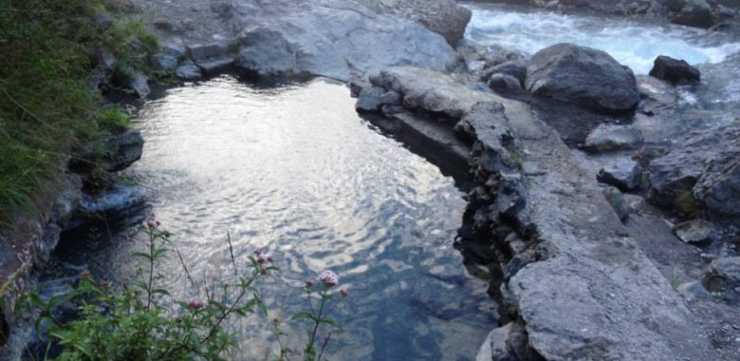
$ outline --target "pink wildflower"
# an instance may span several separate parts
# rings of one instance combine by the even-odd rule
[[[263,264],[270,263],[273,261],[272,255],[270,252],[263,250],[258,250],[256,251],[255,252],[256,256],[256,260],[259,264]]]
[[[189,310],[198,310],[204,307],[204,304],[199,300],[193,300],[189,302],[187,306]]]
[[[339,282],[339,277],[333,271],[327,270],[322,272],[319,276],[319,280],[328,288],[330,288],[336,286]]]

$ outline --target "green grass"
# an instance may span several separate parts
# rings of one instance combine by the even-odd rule
[[[91,86],[88,77],[94,66],[96,49],[107,49],[119,59],[118,67],[124,65],[129,69],[145,68],[147,57],[159,47],[156,38],[146,31],[144,24],[138,21],[117,21],[104,32],[95,22],[94,15],[105,8],[100,0],[0,0],[0,52],[2,59],[0,66],[0,221],[6,221],[11,213],[17,210],[31,208],[35,197],[62,171],[63,163],[77,144],[89,141],[106,132],[119,131],[128,125],[128,119],[118,108],[102,107],[100,95]]]

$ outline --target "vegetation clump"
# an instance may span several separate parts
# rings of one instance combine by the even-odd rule
[[[12,211],[27,209],[34,203],[34,196],[46,188],[55,177],[63,171],[64,161],[71,156],[75,147],[107,133],[119,131],[128,125],[127,115],[115,107],[104,107],[100,94],[91,80],[92,71],[102,62],[100,52],[110,54],[114,62],[111,76],[129,76],[133,70],[146,68],[148,56],[158,48],[157,39],[149,33],[139,20],[115,20],[109,16],[103,3],[99,0],[0,0],[0,52],[2,59],[0,70],[0,221],[6,224]]]
[[[277,272],[271,253],[258,249],[244,266],[235,258],[230,237],[227,237],[231,262],[235,280],[208,284],[195,278],[180,253],[175,251],[189,283],[191,298],[183,300],[176,298],[159,269],[161,262],[172,252],[170,233],[161,229],[159,221],[151,220],[142,227],[147,240],[143,251],[132,254],[141,261],[140,271],[132,283],[116,287],[94,280],[89,273],[83,274],[74,292],[44,299],[36,293],[27,294],[18,309],[19,315],[35,315],[37,332],[48,335],[49,340],[43,354],[32,357],[47,360],[74,361],[171,361],[192,360],[225,361],[237,349],[237,334],[231,331],[228,324],[255,315],[265,319],[271,319],[270,313],[260,294],[261,281]],[[286,361],[298,356],[305,361],[319,361],[323,359],[331,337],[341,329],[331,316],[338,303],[349,294],[346,287],[338,287],[339,277],[331,271],[324,271],[317,278],[306,281],[304,289],[308,306],[306,311],[296,313],[290,320],[305,323],[307,330],[307,340],[301,352],[287,348],[283,340],[282,322],[274,317],[266,324],[275,336],[279,347],[272,357],[277,360]],[[62,306],[75,309],[76,316],[70,321],[62,318],[58,309]]]

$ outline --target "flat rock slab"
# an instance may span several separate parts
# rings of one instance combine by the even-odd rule
[[[398,92],[403,98],[403,105],[411,109],[442,114],[452,118],[469,116],[483,107],[490,112],[490,127],[497,129],[495,136],[478,138],[485,149],[500,149],[501,129],[508,129],[516,145],[514,150],[521,163],[521,172],[504,176],[520,184],[524,206],[508,214],[520,228],[533,231],[540,257],[516,271],[504,286],[525,325],[529,346],[546,360],[716,360],[715,354],[702,330],[697,330],[691,314],[681,298],[640,249],[602,194],[594,178],[580,169],[571,151],[556,132],[535,115],[526,104],[469,89],[449,76],[419,68],[402,67],[386,70],[371,78],[374,85]],[[484,124],[479,124],[476,134],[483,133]]]

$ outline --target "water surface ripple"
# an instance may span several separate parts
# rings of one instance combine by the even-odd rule
[[[332,360],[470,360],[493,324],[485,282],[466,276],[460,254],[452,247],[465,204],[452,179],[442,175],[439,169],[378,132],[356,114],[346,87],[323,81],[268,90],[248,87],[227,76],[196,85],[171,90],[162,98],[143,107],[138,120],[147,142],[143,158],[130,171],[152,194],[153,212],[175,236],[175,244],[197,274],[212,278],[229,277],[226,233],[230,233],[235,245],[236,256],[242,263],[258,247],[272,248],[281,271],[279,279],[268,283],[266,293],[271,304],[279,309],[284,317],[304,307],[300,289],[305,279],[325,269],[333,269],[352,291],[344,310],[345,331],[330,350]],[[260,345],[267,336],[254,325],[244,325],[243,349],[235,359],[259,359]],[[170,277],[183,296],[189,293],[179,268],[174,262],[167,265]],[[291,333],[289,337],[298,343],[303,334]]]

